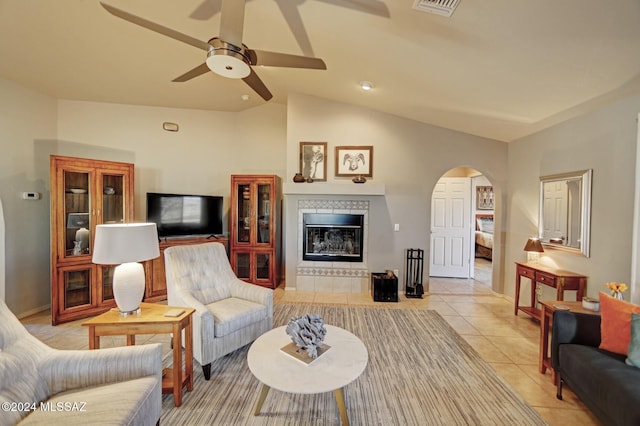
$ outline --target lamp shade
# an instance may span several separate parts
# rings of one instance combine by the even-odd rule
[[[160,253],[159,248],[157,230],[157,225],[154,223],[131,223],[129,224],[105,224],[96,226],[95,240],[92,261],[97,264],[118,265],[123,263],[144,261],[159,257]]]
[[[540,253],[544,252],[544,250],[540,241],[539,238],[531,237],[533,238],[529,238],[524,248],[524,251],[531,252],[536,252]]]

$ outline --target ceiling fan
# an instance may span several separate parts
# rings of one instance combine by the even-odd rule
[[[314,56],[311,43],[305,29],[299,9],[299,7],[309,0],[273,0],[277,5],[286,21],[303,53],[308,56]],[[383,17],[389,18],[390,14],[386,4],[380,0],[314,0],[321,2]],[[222,0],[202,0],[202,3],[189,15],[191,19],[204,20],[208,20],[221,11]]]
[[[257,65],[326,70],[326,66],[323,60],[319,58],[286,54],[267,51],[250,49],[242,43],[245,6],[245,1],[231,0],[222,0],[220,35],[205,42],[139,17],[101,2],[102,6],[111,14],[122,19],[206,51],[207,55],[206,61],[173,80],[175,82],[184,82],[203,74],[210,70],[224,77],[237,79],[241,79],[266,101],[270,100],[273,96],[255,72],[252,67]]]

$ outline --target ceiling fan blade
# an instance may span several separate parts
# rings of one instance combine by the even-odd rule
[[[317,69],[326,70],[326,65],[322,59],[310,57],[258,50],[253,50],[249,49],[248,51],[252,65],[257,65],[283,67]]]
[[[208,20],[219,12],[221,8],[221,0],[202,0],[202,2],[189,16],[190,18],[200,20]]]
[[[174,82],[184,82],[206,73],[210,71],[210,70],[206,63],[203,63],[181,75],[172,80]]]
[[[208,51],[209,47],[210,47],[208,43],[155,23],[139,17],[101,2],[101,5],[110,13],[115,16],[132,23],[151,30],[161,34],[193,46]]]
[[[240,47],[242,46],[242,41],[245,7],[245,0],[222,0],[220,28],[220,39],[235,46]]]
[[[379,0],[318,0],[326,3],[351,9],[379,16],[388,18],[390,17],[390,13],[385,3]]]
[[[298,4],[290,1],[292,0],[275,0],[281,12],[289,26],[300,48],[305,56],[314,56],[313,49],[298,9]]]
[[[270,100],[273,96],[271,93],[258,76],[252,68],[249,75],[242,80],[248,85],[259,95],[266,101]]]

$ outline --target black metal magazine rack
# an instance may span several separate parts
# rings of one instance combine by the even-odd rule
[[[372,273],[371,275],[374,301],[383,302],[398,302],[398,279],[392,272],[388,271],[387,273]]]

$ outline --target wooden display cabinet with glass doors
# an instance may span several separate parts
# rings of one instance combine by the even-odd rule
[[[112,289],[114,267],[92,264],[92,250],[96,225],[108,223],[123,223],[133,221],[134,165],[130,163],[116,162],[58,156],[50,156],[51,207],[51,246],[52,324],[57,324],[101,313],[115,306]]]
[[[255,284],[274,289],[278,283],[280,270],[279,266],[280,260],[279,244],[280,236],[279,222],[280,206],[279,189],[280,181],[278,176],[272,175],[231,175],[231,198],[229,248],[230,262],[233,269],[239,279]]]

